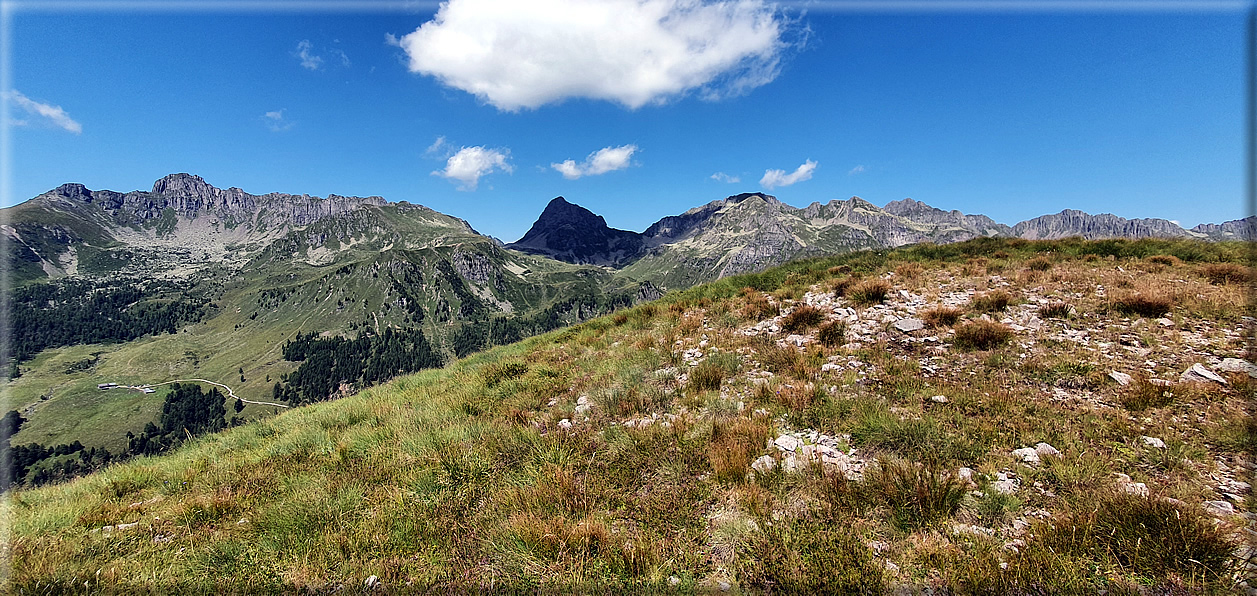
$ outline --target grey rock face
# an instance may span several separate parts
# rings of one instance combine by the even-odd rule
[[[1012,235],[1027,239],[1055,239],[1078,236],[1087,239],[1122,238],[1170,238],[1193,237],[1193,235],[1172,222],[1162,219],[1127,219],[1109,214],[1092,215],[1081,211],[1066,209],[1057,214],[1042,216],[1016,224],[1012,229]]]
[[[1250,216],[1243,219],[1228,221],[1221,224],[1202,224],[1194,227],[1189,231],[1201,234],[1213,240],[1231,240],[1252,241],[1257,240],[1257,216]]]
[[[496,268],[484,255],[477,253],[456,252],[453,256],[452,261],[453,268],[462,278],[480,285],[484,285],[493,280]]]
[[[238,188],[218,189],[197,176],[188,174],[172,174],[156,181],[151,191],[132,191],[125,194],[106,190],[92,191],[80,184],[66,184],[40,196],[48,199],[95,205],[107,212],[116,222],[125,225],[141,224],[162,217],[168,208],[177,215],[190,219],[206,216],[218,217],[225,222],[252,224],[253,219],[264,209],[268,218],[275,224],[301,226],[331,215],[347,212],[363,206],[380,206],[386,204],[382,197],[344,197],[330,194],[326,199],[317,197],[276,193],[252,195]]]

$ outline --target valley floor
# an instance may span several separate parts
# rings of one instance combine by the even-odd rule
[[[12,493],[0,513],[9,524],[10,591],[76,590],[399,591],[408,589],[711,590],[884,593],[898,586],[961,593],[1227,593],[1257,585],[1251,483],[1257,460],[1250,282],[1244,247],[1184,242],[994,241],[844,255],[726,279],[316,406],[303,407],[194,441],[166,456],[133,460],[65,484]]]

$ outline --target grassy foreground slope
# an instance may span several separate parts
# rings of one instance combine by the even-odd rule
[[[1252,538],[1250,475],[1257,460],[1252,378],[1236,358],[1246,357],[1249,270],[1243,245],[1177,242],[985,240],[814,260],[720,281],[324,403],[194,440],[169,456],[138,459],[68,483],[10,494],[0,513],[9,524],[7,589],[316,590],[635,588],[685,591],[730,586],[748,590],[881,592],[897,585],[945,587],[963,593],[1136,591],[1142,585],[1227,592],[1255,574],[1241,545]],[[1197,363],[1221,380],[1180,380],[1180,373]]]

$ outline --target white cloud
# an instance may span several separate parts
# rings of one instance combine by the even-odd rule
[[[448,158],[445,169],[432,172],[433,175],[460,182],[458,189],[471,191],[476,189],[480,178],[491,173],[496,170],[510,173],[514,169],[507,161],[509,150],[490,149],[482,146],[464,147]]]
[[[28,113],[45,118],[52,124],[74,134],[81,134],[82,130],[81,124],[71,118],[61,107],[39,102],[32,100],[17,90],[10,90],[0,94],[5,99]],[[28,123],[24,119],[10,122],[16,125],[24,125]]]
[[[853,175],[862,173],[868,170],[865,165],[857,165],[848,171],[848,175]]]
[[[740,182],[740,178],[737,176],[731,176],[726,174],[722,172],[718,172],[711,175],[710,178],[719,182],[728,183],[736,183]]]
[[[696,89],[705,100],[742,94],[772,81],[779,71],[786,21],[762,0],[729,0],[718,2],[689,0],[448,0],[431,20],[402,38],[385,37],[406,51],[410,71],[433,76],[446,85],[469,92],[503,111],[516,111],[576,97],[613,101],[633,109],[649,104],[661,103]]]
[[[297,50],[294,54],[300,61],[302,67],[312,70],[318,70],[321,66],[323,62],[323,58],[312,53],[312,43],[308,40],[303,40],[297,44]]]
[[[764,175],[760,181],[761,186],[767,189],[772,189],[779,186],[787,186],[810,179],[818,164],[815,161],[808,159],[792,173],[788,174],[783,170],[779,169],[766,170]]]
[[[631,165],[631,157],[639,148],[635,145],[630,144],[617,147],[606,147],[590,154],[581,164],[569,159],[561,163],[552,163],[551,167],[563,174],[565,178],[573,180],[585,176],[599,175],[607,172],[624,169]]]
[[[291,129],[296,123],[286,119],[284,115],[285,108],[277,111],[269,111],[264,114],[263,118],[266,123],[268,128],[273,132],[281,132]]]
[[[573,160],[569,159],[559,163],[552,163],[551,167],[560,172],[565,178],[573,180],[582,177],[581,167]]]

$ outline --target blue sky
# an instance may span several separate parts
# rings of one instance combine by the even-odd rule
[[[277,9],[233,12],[233,4],[198,10],[195,4],[119,4],[112,10],[65,3],[57,11],[22,5],[8,12],[8,68],[4,88],[10,152],[3,204],[15,204],[68,181],[118,191],[150,188],[154,180],[172,172],[197,173],[216,186],[266,192],[379,196],[418,203],[464,218],[480,231],[510,241],[521,236],[550,199],[559,194],[604,216],[611,226],[639,231],[664,216],[739,192],[767,192],[794,206],[858,196],[879,205],[905,197],[1010,223],[1068,208],[1177,220],[1186,226],[1245,217],[1243,151],[1245,3],[1211,3],[1206,10],[1181,10],[1186,5],[1076,3],[1071,10],[919,10],[922,4],[818,3],[774,6],[750,0],[714,5],[685,0],[537,0],[532,3],[452,0],[438,22],[436,4],[372,5],[374,11]]]

